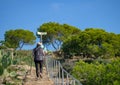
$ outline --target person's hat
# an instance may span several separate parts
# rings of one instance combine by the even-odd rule
[[[42,45],[42,43],[40,42],[38,42],[37,45]]]

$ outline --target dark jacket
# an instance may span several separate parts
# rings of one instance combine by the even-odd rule
[[[41,48],[40,46],[33,49],[33,51],[34,61],[39,61],[44,59],[44,53],[43,48]]]

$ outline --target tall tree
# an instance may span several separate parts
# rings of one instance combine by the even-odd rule
[[[39,32],[47,32],[47,35],[45,36],[43,36],[43,43],[48,45],[52,45],[55,50],[60,50],[62,44],[64,40],[70,36],[78,34],[80,31],[81,30],[77,28],[66,24],[61,24],[54,22],[47,22],[49,23],[45,23],[41,25],[38,29]]]
[[[72,36],[66,39],[62,45],[62,51],[64,52],[64,56],[65,58],[69,58],[75,55],[81,54],[80,53],[80,41],[79,36],[75,35],[77,36]]]
[[[83,31],[79,33],[81,34],[76,35],[76,37],[67,38],[66,42],[65,40],[62,46],[62,48],[64,52],[64,54],[71,55],[71,53],[77,54],[82,53],[84,56],[89,57],[95,57],[93,58],[101,57],[105,57],[103,58],[108,57],[106,58],[110,57],[119,56],[120,54],[120,34],[117,35],[117,34],[106,32],[105,30],[101,29],[92,28],[88,28]]]
[[[35,42],[36,36],[35,38],[34,33],[28,30],[18,29],[14,30],[10,30],[5,32],[5,45],[10,48],[13,48],[18,49],[16,48],[22,49],[22,47],[26,44],[34,44]]]
[[[107,32],[105,30],[96,28],[87,28],[86,27],[85,32],[91,36],[91,42],[90,43],[98,45],[100,48],[101,46],[101,45],[106,39]]]

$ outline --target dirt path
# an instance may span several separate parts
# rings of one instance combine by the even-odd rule
[[[41,78],[37,80],[36,79],[35,69],[36,68],[32,67],[31,74],[29,73],[26,77],[26,79],[24,85],[54,85],[54,83],[49,79],[47,74],[46,69],[47,68],[43,67],[43,78]]]

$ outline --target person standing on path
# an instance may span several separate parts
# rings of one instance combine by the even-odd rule
[[[36,74],[38,80],[40,76],[42,79],[42,75],[43,65],[43,60],[45,56],[45,55],[44,51],[42,47],[42,43],[40,42],[38,42],[37,45],[33,50],[34,62],[35,62]]]

